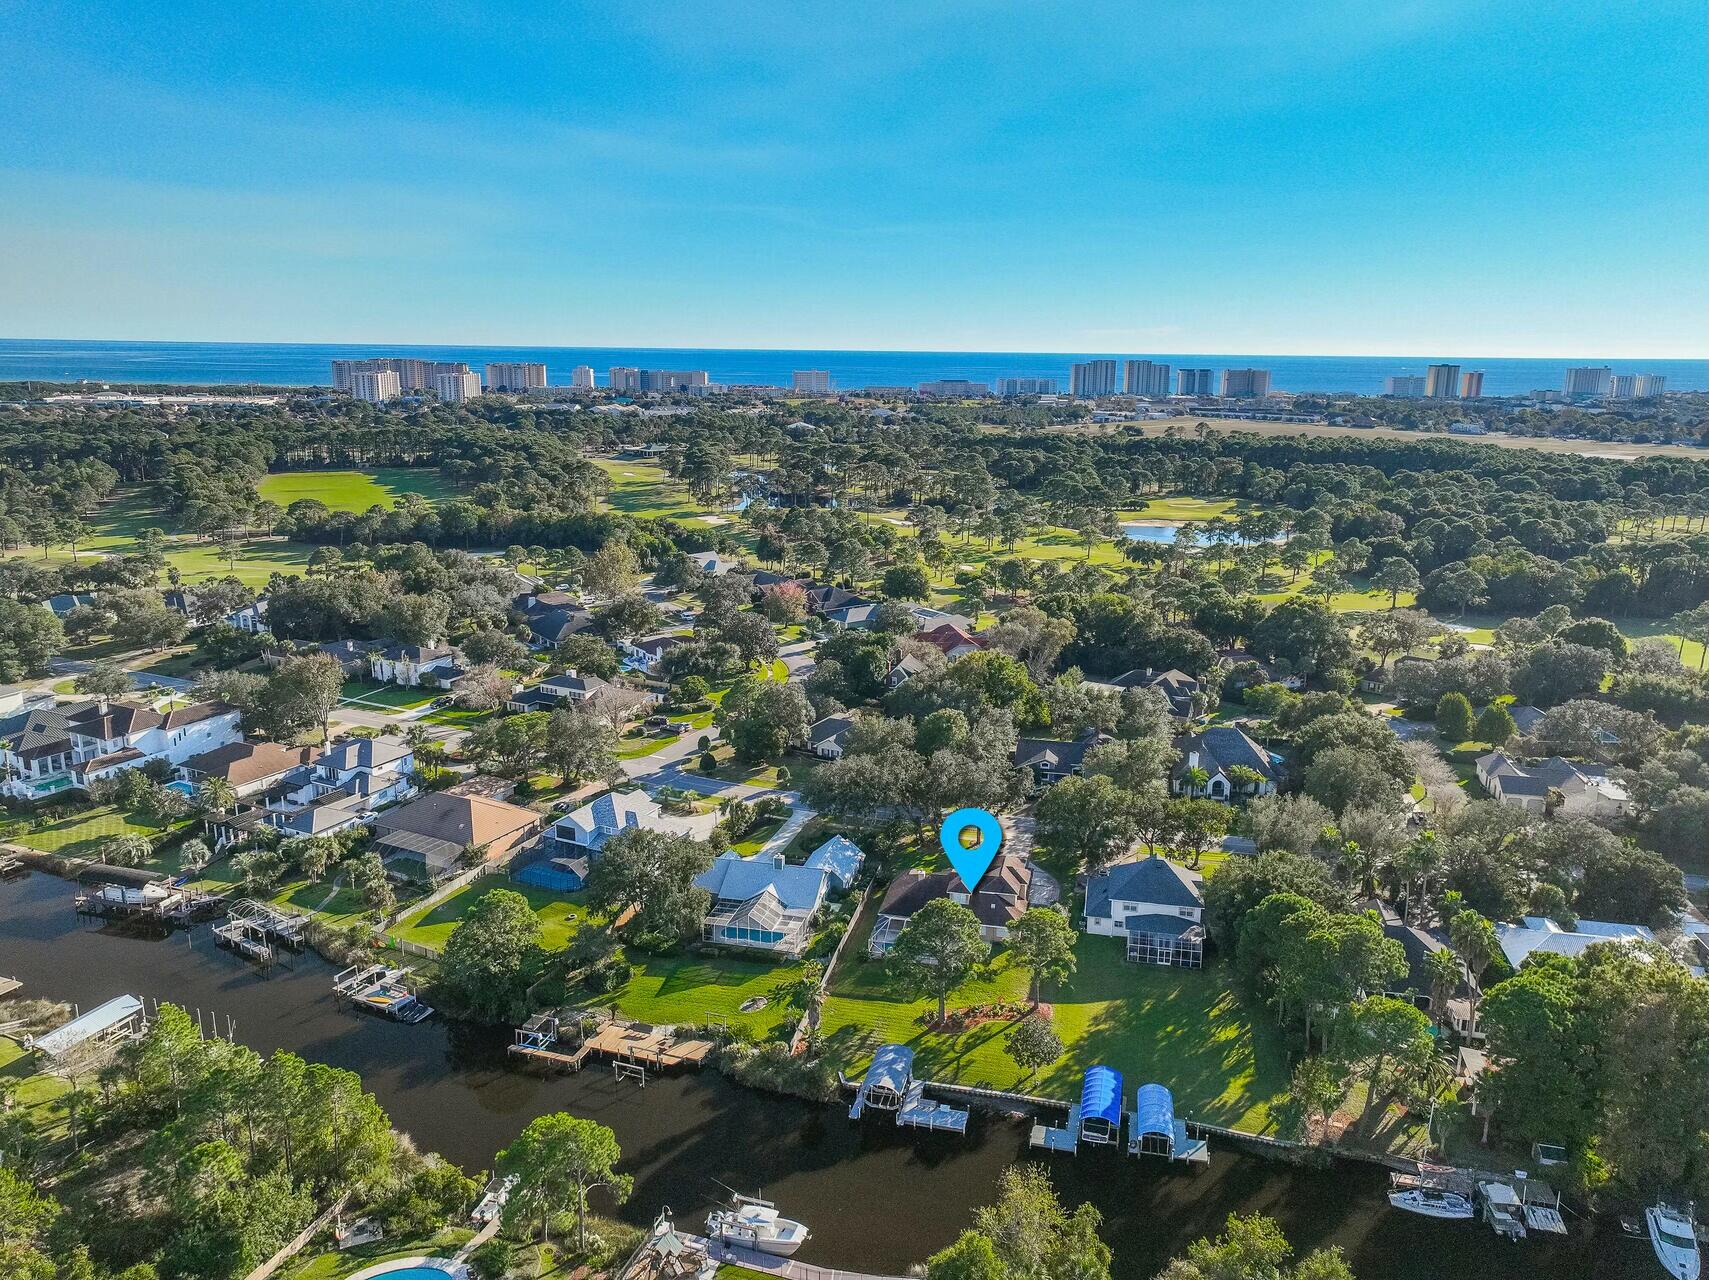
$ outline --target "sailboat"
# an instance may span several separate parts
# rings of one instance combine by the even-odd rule
[[[779,1216],[775,1205],[762,1199],[734,1194],[728,1208],[716,1210],[709,1215],[706,1226],[710,1237],[728,1244],[780,1257],[790,1257],[810,1236],[810,1230],[802,1223]]]
[[[1701,1264],[1695,1229],[1689,1216],[1664,1204],[1659,1204],[1646,1209],[1645,1216],[1648,1233],[1654,1252],[1669,1276],[1677,1280],[1698,1280]]]

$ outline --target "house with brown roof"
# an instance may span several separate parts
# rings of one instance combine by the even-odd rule
[[[534,810],[477,795],[443,792],[429,794],[375,815],[372,823],[375,849],[390,868],[416,878],[439,880],[456,872],[466,851],[480,849],[486,862],[500,860],[518,851],[535,837],[545,817]]]
[[[1027,909],[1032,879],[1032,866],[1021,856],[1001,853],[992,863],[971,894],[955,871],[930,873],[919,871],[904,872],[893,881],[880,905],[868,946],[869,955],[880,956],[887,954],[912,916],[933,899],[947,898],[971,909],[980,922],[982,936],[991,942],[1007,939],[1010,925]]]
[[[273,742],[240,742],[223,745],[185,760],[177,770],[181,779],[194,785],[210,778],[221,778],[232,785],[239,798],[266,790],[282,781],[291,771],[313,763],[321,754],[318,746],[289,747]]]

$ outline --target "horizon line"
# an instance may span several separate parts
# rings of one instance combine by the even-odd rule
[[[1441,353],[1335,350],[1190,352],[1142,351],[1136,347],[1107,352],[1010,348],[714,346],[699,345],[595,344],[525,342],[511,343],[457,341],[320,340],[81,337],[37,337],[0,335],[0,342],[128,344],[227,346],[449,348],[488,351],[527,350],[748,352],[950,356],[1044,356],[1112,358],[1189,354],[1196,357],[1273,359],[1332,358],[1463,361],[1468,360],[1618,360],[1623,361],[1660,360],[1709,364],[1709,355],[1626,354],[1565,355],[1556,353],[1509,355],[1445,355]]]

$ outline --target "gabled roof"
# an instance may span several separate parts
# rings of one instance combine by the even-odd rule
[[[1498,923],[1494,926],[1498,941],[1509,964],[1517,970],[1532,953],[1540,952],[1576,956],[1594,944],[1611,942],[1629,944],[1654,940],[1654,933],[1644,926],[1614,922],[1579,920],[1573,930],[1564,930],[1552,920],[1540,917],[1523,917],[1519,924]]]
[[[986,642],[968,630],[949,622],[943,622],[919,633],[918,638],[933,645],[947,655],[953,651],[964,646],[979,649],[986,648]]]
[[[1020,738],[1011,759],[1016,766],[1057,772],[1067,772],[1082,763],[1089,749],[1111,739],[1094,729],[1088,729],[1078,738],[1072,741]]]
[[[427,662],[457,658],[457,651],[450,646],[389,643],[376,656],[382,659],[392,661],[406,661],[418,665]]]
[[[1533,735],[1544,718],[1545,712],[1534,706],[1526,704],[1514,704],[1507,708],[1518,732],[1523,735]]]
[[[532,828],[542,820],[537,811],[483,797],[442,792],[422,796],[403,805],[376,815],[374,829],[380,841],[396,833],[422,836],[454,846],[483,845]]]
[[[1114,865],[1087,880],[1085,914],[1092,917],[1110,918],[1112,901],[1149,903],[1178,908],[1203,907],[1199,876],[1160,856],[1152,855],[1140,860]]]
[[[316,747],[288,747],[272,742],[235,742],[189,758],[183,766],[186,770],[207,776],[223,778],[235,786],[242,786],[281,774],[319,758],[320,749]]]
[[[890,885],[879,907],[879,915],[909,918],[928,902],[940,898],[948,897],[952,891],[961,891],[965,888],[954,871],[933,873],[909,871],[901,874]]]
[[[825,869],[782,863],[779,859],[758,855],[747,859],[731,850],[716,858],[711,867],[695,878],[694,885],[708,891],[716,902],[746,902],[766,893],[774,895],[781,907],[788,911],[812,911],[824,898],[828,873]]]
[[[1225,772],[1237,766],[1248,767],[1267,779],[1275,778],[1275,768],[1268,752],[1243,731],[1235,726],[1215,726],[1183,739],[1180,744],[1181,760],[1175,771],[1177,777],[1192,766],[1188,763],[1194,753],[1199,754],[1199,766],[1215,773],[1219,768]]]
[[[809,855],[805,862],[806,867],[827,871],[840,887],[845,890],[853,883],[864,861],[864,852],[852,841],[840,834],[832,837]]]
[[[990,865],[971,896],[968,905],[983,925],[1006,926],[1023,914],[1027,907],[1032,875],[1030,864],[1016,854],[1000,854]],[[963,888],[958,874],[955,878],[957,889]]]
[[[379,769],[394,764],[410,755],[413,749],[402,738],[394,736],[382,736],[375,738],[351,738],[335,744],[324,753],[318,763],[341,772],[356,769]]]
[[[829,742],[844,739],[855,723],[850,716],[827,716],[813,723],[808,734],[807,743],[810,748],[816,748]]]
[[[557,643],[592,626],[592,615],[578,608],[556,608],[541,611],[530,615],[527,625],[531,634],[540,640]]]

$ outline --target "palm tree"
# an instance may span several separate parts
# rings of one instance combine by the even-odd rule
[[[209,812],[223,814],[228,813],[235,805],[238,799],[236,788],[225,778],[211,775],[198,784],[196,791],[197,800],[203,809]]]

